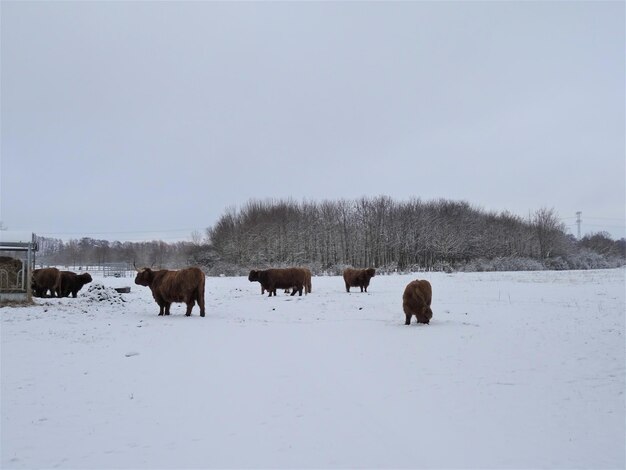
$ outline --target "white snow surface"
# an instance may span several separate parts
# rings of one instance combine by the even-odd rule
[[[36,306],[1,308],[1,468],[358,468],[625,468],[625,270],[499,273],[422,273],[373,277],[368,293],[346,292],[341,277],[314,277],[311,295],[262,297],[259,284],[243,278],[206,278],[206,317],[201,318],[196,305],[190,317],[184,317],[185,305],[174,304],[171,316],[162,318],[148,288],[133,284],[133,278],[96,278],[73,298],[35,300]],[[433,287],[432,324],[404,326],[401,297],[406,284],[415,278],[428,279]],[[132,286],[130,294],[115,295],[110,287]]]

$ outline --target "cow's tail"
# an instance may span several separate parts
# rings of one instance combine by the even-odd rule
[[[196,299],[200,308],[201,315],[204,316],[205,314],[205,277],[203,273],[201,281],[199,283],[197,293],[196,295],[197,299]]]
[[[60,272],[59,272],[52,288],[50,289],[52,297],[55,297],[55,293],[57,298],[58,297],[62,297],[62,293],[64,289],[63,282],[62,283],[63,277]]]
[[[312,292],[311,276],[307,276],[306,281],[306,294],[308,294]]]

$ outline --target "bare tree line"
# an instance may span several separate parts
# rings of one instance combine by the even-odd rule
[[[206,234],[221,260],[238,265],[312,264],[319,270],[328,270],[338,266],[381,267],[389,270],[413,268],[424,269],[457,269],[475,260],[500,258],[537,260],[549,267],[552,260],[561,260],[570,267],[568,259],[572,262],[582,247],[567,233],[556,212],[551,209],[540,209],[525,219],[507,212],[497,213],[484,211],[463,201],[437,200],[424,202],[419,199],[397,202],[386,196],[353,200],[310,202],[296,202],[292,200],[251,200],[240,209],[229,209]]]
[[[615,241],[605,233],[588,235],[579,241],[567,233],[555,210],[542,208],[524,218],[505,212],[498,213],[485,211],[466,202],[445,200],[423,201],[416,199],[399,202],[385,196],[370,198],[316,202],[287,200],[251,200],[240,208],[228,208],[212,227],[206,229],[206,238],[194,232],[191,242],[166,243],[162,241],[138,242],[112,242],[87,238],[65,242],[57,239],[39,237],[39,261],[44,264],[80,266],[122,262],[173,268],[191,265],[202,265],[209,274],[241,274],[254,267],[307,265],[317,272],[338,272],[346,266],[373,267],[389,271],[466,269],[470,270],[515,269],[571,269],[608,267],[625,262],[626,239]]]
[[[193,264],[203,264],[202,253],[207,251],[205,246],[198,242],[185,242],[167,243],[162,241],[132,242],[125,242],[102,240],[85,237],[77,240],[70,240],[66,242],[56,238],[37,237],[38,248],[37,259],[38,264],[49,265],[70,266],[78,268],[86,266],[96,266],[114,263],[122,263],[135,264],[139,266],[178,267]]]

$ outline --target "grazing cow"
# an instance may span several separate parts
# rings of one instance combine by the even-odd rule
[[[205,304],[204,300],[205,284],[205,274],[198,268],[192,267],[176,271],[164,270],[153,270],[149,268],[145,268],[141,270],[137,269],[137,274],[135,280],[136,284],[149,287],[155,300],[160,307],[159,316],[164,315],[169,315],[171,303],[176,302],[183,302],[187,304],[186,316],[190,316],[193,307],[197,300],[200,310],[200,316],[205,317]]]
[[[50,291],[50,297],[55,297],[56,293],[56,286],[60,271],[56,268],[43,268],[41,269],[34,269],[32,276],[32,286],[33,294],[37,297],[46,297],[48,290]]]
[[[432,317],[433,313],[430,307],[432,298],[432,291],[431,284],[425,280],[414,280],[407,285],[403,294],[403,308],[406,318],[405,325],[410,325],[411,318],[414,314],[418,323],[423,323],[428,324]]]
[[[375,269],[371,268],[365,269],[353,269],[349,268],[344,270],[343,275],[344,280],[347,293],[350,292],[350,287],[360,287],[360,291],[363,292],[363,291],[367,292],[367,288],[369,285],[370,280],[375,274]]]
[[[57,279],[57,283],[55,287],[58,297],[68,297],[71,293],[73,298],[77,298],[77,292],[80,291],[85,284],[92,282],[92,276],[88,273],[84,273],[79,275],[70,271],[60,271]]]
[[[270,298],[272,295],[276,296],[276,289],[292,289],[291,296],[294,296],[297,291],[301,297],[305,282],[305,272],[299,268],[286,268],[284,269],[251,270],[248,278],[250,282],[258,282],[262,285],[262,290],[268,290]]]

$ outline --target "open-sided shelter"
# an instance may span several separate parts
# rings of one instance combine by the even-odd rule
[[[10,301],[28,301],[32,298],[31,285],[32,268],[34,265],[34,254],[37,250],[36,236],[31,232],[0,231],[0,303]]]

